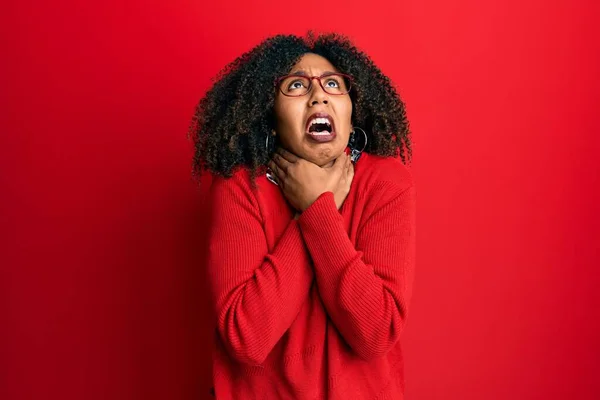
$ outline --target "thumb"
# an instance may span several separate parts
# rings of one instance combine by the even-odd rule
[[[349,183],[352,182],[353,178],[355,173],[354,166],[351,162],[348,168],[348,173],[347,178]]]

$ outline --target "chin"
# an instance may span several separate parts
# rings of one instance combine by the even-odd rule
[[[340,145],[341,142],[333,141],[335,142],[325,143],[321,144],[316,147],[309,148],[305,148],[303,152],[298,154],[303,158],[321,167],[325,166],[333,161],[340,155],[344,152],[345,146]]]
[[[324,167],[328,165],[329,164],[335,160],[333,159],[329,159],[331,160],[325,160],[327,161],[319,160],[318,162],[314,162],[320,167]]]
[[[328,152],[328,154],[315,155],[311,161],[321,167],[325,166],[331,163],[332,162],[343,153],[344,149],[340,149],[342,150],[337,150]]]

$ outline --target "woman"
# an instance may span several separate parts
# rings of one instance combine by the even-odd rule
[[[404,106],[390,82],[365,54],[355,48],[347,39],[334,33],[314,38],[310,33],[307,39],[280,35],[268,39],[224,68],[213,87],[198,105],[192,130],[195,147],[194,167],[197,174],[208,171],[212,174],[207,268],[217,318],[213,370],[214,393],[217,399],[402,399],[404,389],[403,358],[399,340],[405,322],[412,288],[415,244],[415,192],[411,176],[404,163],[411,159],[411,146]]]

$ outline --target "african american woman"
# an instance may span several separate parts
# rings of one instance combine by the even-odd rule
[[[271,399],[402,400],[404,391],[403,354],[399,340],[406,322],[414,274],[415,238],[415,187],[407,165],[411,158],[411,142],[404,104],[391,82],[369,58],[341,34],[308,35],[304,38],[282,34],[267,39],[225,67],[197,107],[191,130],[195,148],[194,171],[197,176],[209,172],[213,182],[207,190],[210,200],[206,269],[216,318],[213,358],[213,395],[219,400]]]

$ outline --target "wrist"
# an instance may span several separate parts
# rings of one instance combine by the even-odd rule
[[[306,202],[303,203],[305,204],[299,204],[298,212],[301,213],[307,209],[315,202],[325,193],[327,193],[327,191],[320,192],[322,193],[317,192],[313,193],[306,198]]]

